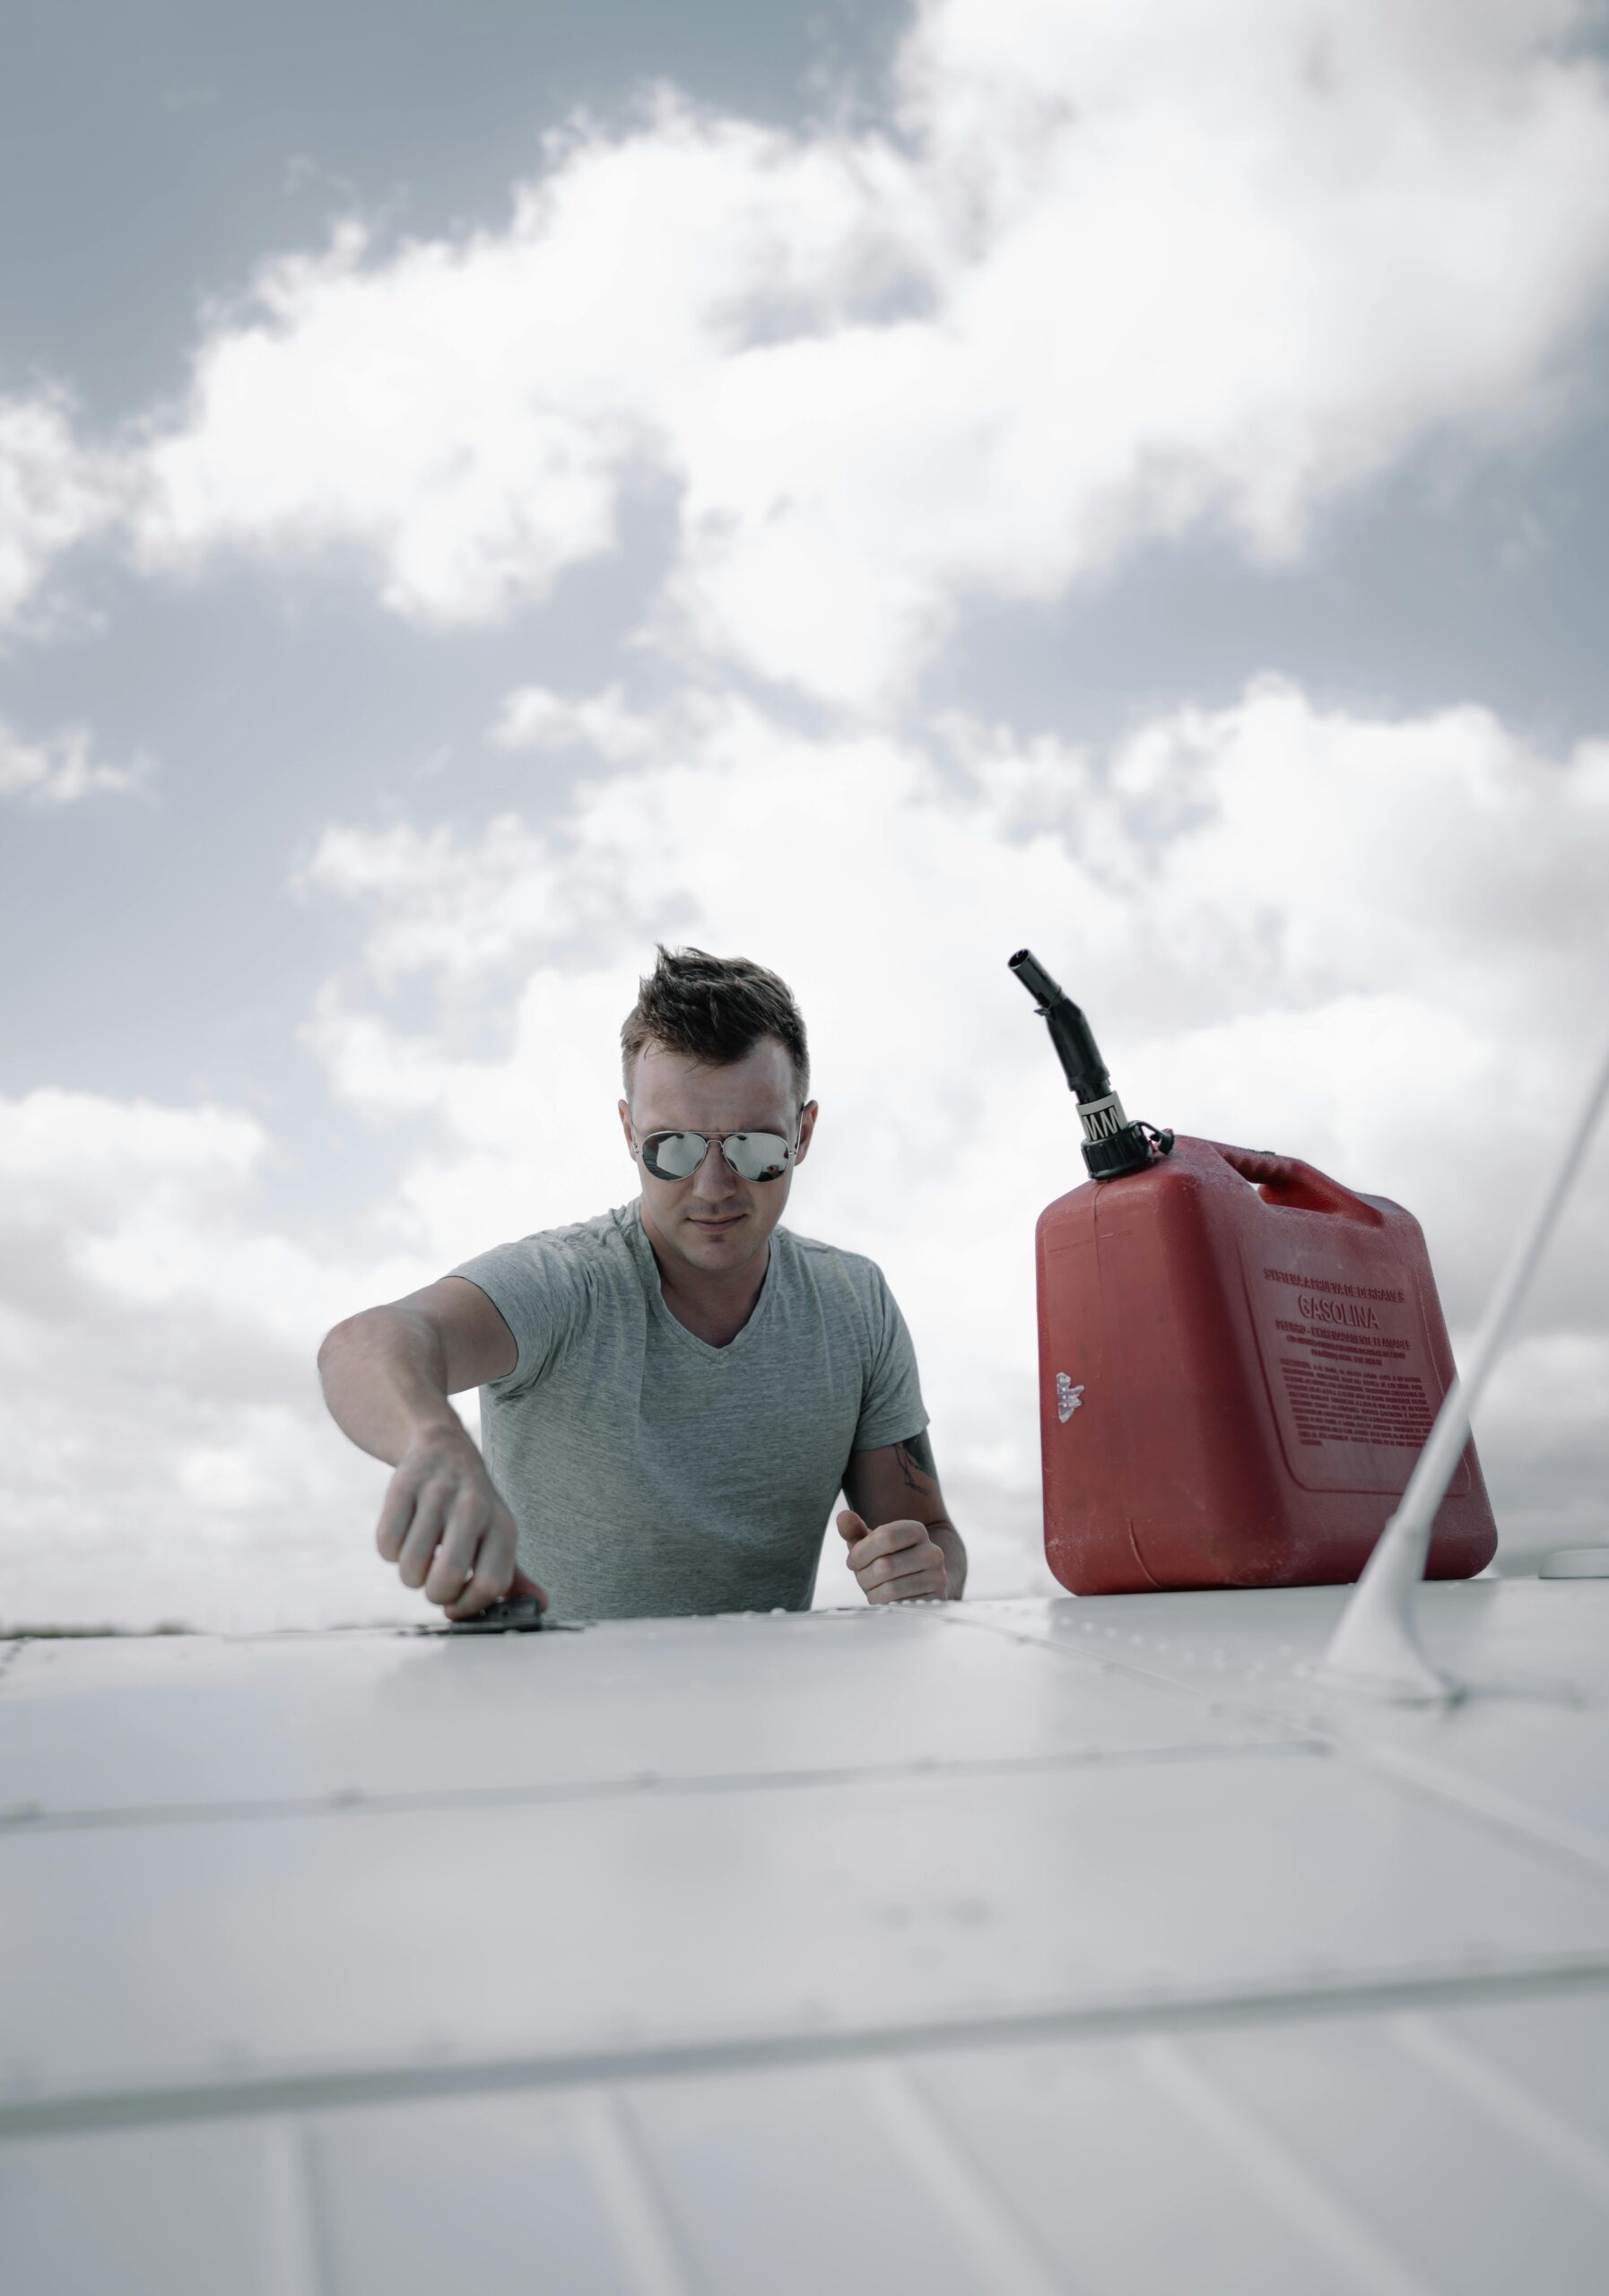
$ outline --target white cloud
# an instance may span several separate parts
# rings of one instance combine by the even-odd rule
[[[378,896],[387,906],[368,954],[373,970],[392,983],[431,967],[465,981],[478,980],[517,950],[573,948],[621,915],[631,890],[613,881],[607,866],[592,865],[583,856],[559,857],[512,813],[489,822],[483,845],[471,856],[462,852],[448,831],[399,824],[378,838],[336,825],[323,832],[300,882],[353,897]],[[406,1092],[405,1075],[398,1074],[396,1089]]]
[[[122,509],[125,475],[115,454],[81,446],[73,430],[71,402],[60,389],[47,389],[28,396],[0,397],[0,628],[17,621],[27,608],[37,607],[38,594],[56,560],[74,545],[109,526]]]
[[[1597,63],[1564,45],[1588,13],[1570,0],[1370,0],[1340,13],[1314,0],[931,0],[912,19],[890,127],[778,134],[661,102],[644,125],[554,141],[505,226],[382,251],[351,221],[323,251],[265,265],[248,312],[220,317],[200,349],[183,419],[151,446],[138,535],[149,563],[189,563],[224,545],[292,555],[344,544],[369,554],[388,606],[430,625],[491,622],[544,596],[561,570],[614,548],[622,487],[646,474],[677,489],[681,530],[654,620],[660,636],[856,708],[897,693],[967,597],[1047,598],[1147,538],[1215,522],[1263,554],[1297,550],[1317,510],[1451,430],[1490,440],[1555,406],[1573,344],[1609,274],[1609,100]]]
[[[585,749],[597,759],[615,763],[641,759],[650,752],[660,735],[653,721],[628,707],[617,684],[595,696],[569,700],[546,687],[533,683],[509,694],[489,736],[494,745],[509,751]]]
[[[451,242],[414,243],[370,262],[368,227],[350,219],[320,256],[288,256],[265,265],[255,281],[256,318],[222,323],[199,352],[186,423],[152,447],[139,540],[149,563],[180,563],[230,544],[294,555],[343,542],[361,544],[378,559],[386,604],[427,624],[489,621],[545,594],[556,572],[613,547],[621,474],[632,460],[663,455],[665,401],[712,366],[757,300],[818,291],[824,270],[835,295],[856,239],[874,232],[857,168],[736,122],[698,123],[666,100],[650,126],[616,144],[595,135],[551,144],[547,176],[517,190],[510,224]]]
[[[0,1126],[0,1205],[8,1222],[32,1224],[58,1215],[107,1222],[152,1187],[170,1186],[214,1196],[220,1189],[233,1190],[268,1152],[268,1138],[255,1118],[213,1107],[178,1109],[143,1100],[118,1102],[86,1093],[41,1088],[4,1104],[4,1121]]]
[[[126,794],[148,787],[152,771],[151,761],[143,755],[120,765],[97,757],[93,735],[81,724],[59,727],[41,739],[30,741],[0,719],[0,797],[23,797],[38,805],[53,806],[74,803],[94,793]]]
[[[380,1123],[434,1110],[438,1139],[409,1162],[396,1205],[410,1248],[442,1268],[490,1241],[597,1211],[635,1192],[614,1123],[617,1031],[657,937],[759,956],[794,983],[809,1021],[822,1124],[789,1210],[794,1225],[877,1257],[914,1323],[945,1483],[979,1549],[984,1586],[1020,1583],[1032,1573],[1038,1505],[1031,1231],[1039,1208],[1082,1178],[1069,1101],[1044,1033],[1004,961],[1026,941],[1088,1007],[1130,1109],[1197,1135],[1278,1146],[1413,1207],[1427,1228],[1450,1321],[1465,1333],[1597,1048],[1609,842],[1609,748],[1541,757],[1478,709],[1389,722],[1318,709],[1290,684],[1264,680],[1231,709],[1170,711],[1106,754],[951,719],[930,744],[861,733],[811,741],[738,701],[700,704],[696,742],[679,722],[675,766],[630,770],[578,785],[569,813],[542,831],[500,816],[478,839],[333,831],[319,882],[360,901],[370,918],[375,990],[352,976],[326,993],[310,1036],[338,1094]],[[1609,1335],[1598,1272],[1609,1235],[1609,1142],[1601,1144],[1526,1326],[1536,1342],[1584,1333],[1591,1344],[1548,1356],[1556,1385],[1531,1379],[1524,1444],[1497,1414],[1487,1461],[1511,1520],[1544,1528],[1576,1504],[1583,1442],[1600,1483],[1609,1454],[1595,1370]],[[566,957],[575,914],[550,915],[555,888],[584,887],[586,953]],[[408,971],[405,1016],[387,1003]]]
[[[3,1620],[152,1622],[167,1616],[224,1628],[349,1615],[413,1615],[418,1608],[375,1566],[368,1543],[386,1472],[349,1448],[324,1417],[313,1368],[317,1341],[332,1321],[367,1300],[408,1291],[434,1273],[376,1236],[349,1235],[340,1252],[275,1231],[264,1216],[261,1187],[274,1144],[255,1117],[218,1106],[175,1107],[43,1088],[0,1103],[0,1441],[8,1462]]]

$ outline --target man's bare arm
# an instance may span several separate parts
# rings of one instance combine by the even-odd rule
[[[515,1526],[476,1447],[448,1401],[449,1395],[506,1375],[518,1361],[515,1337],[488,1295],[467,1279],[449,1276],[397,1301],[360,1312],[331,1329],[319,1350],[318,1364],[326,1403],[335,1422],[358,1447],[395,1467],[377,1529],[377,1546],[410,1587],[421,1588],[452,1618],[468,1617],[509,1592],[533,1590],[515,1566]]]
[[[459,1423],[448,1396],[504,1376],[516,1367],[518,1346],[500,1313],[485,1292],[464,1277],[448,1276],[395,1302],[361,1311],[334,1326],[319,1347],[318,1364],[327,1406],[344,1433],[367,1453],[395,1465],[420,1428]]]
[[[844,1491],[850,1510],[839,1516],[839,1528],[848,1543],[848,1562],[870,1601],[902,1600],[919,1596],[959,1598],[964,1589],[967,1559],[961,1537],[946,1514],[927,1435],[925,1431],[899,1443],[852,1453],[845,1474]]]

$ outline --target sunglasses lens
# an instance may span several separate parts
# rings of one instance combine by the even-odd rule
[[[779,1177],[787,1164],[789,1144],[784,1137],[766,1132],[737,1133],[726,1138],[724,1149],[726,1160],[737,1175],[748,1181],[765,1181]]]
[[[698,1170],[707,1152],[709,1144],[700,1134],[690,1132],[671,1132],[651,1135],[642,1143],[643,1160],[650,1172],[660,1178],[677,1180],[686,1178]]]

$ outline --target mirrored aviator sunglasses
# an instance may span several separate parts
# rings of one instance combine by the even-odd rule
[[[794,1146],[784,1136],[769,1132],[740,1131],[718,1136],[722,1155],[728,1167],[741,1178],[752,1182],[770,1181],[781,1176],[794,1157]],[[696,1131],[668,1131],[648,1135],[639,1144],[643,1162],[652,1175],[666,1180],[686,1179],[698,1170],[707,1152],[709,1139]]]

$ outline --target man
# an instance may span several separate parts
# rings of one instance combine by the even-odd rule
[[[848,1566],[873,1603],[961,1596],[966,1552],[943,1507],[909,1332],[876,1264],[779,1227],[795,1170],[807,1153],[816,1121],[803,1020],[785,983],[752,961],[663,948],[623,1027],[621,1121],[641,1193],[629,1206],[487,1250],[414,1294],[349,1318],[326,1335],[317,1360],[331,1414],[359,1447],[394,1465],[376,1540],[404,1581],[460,1621],[513,1591],[548,1600],[560,1614],[589,1618],[809,1606],[827,1514],[841,1488]],[[483,1458],[447,1399],[480,1386]]]

